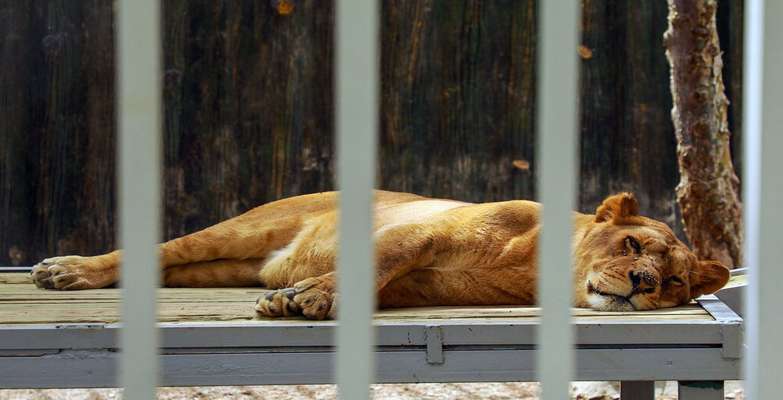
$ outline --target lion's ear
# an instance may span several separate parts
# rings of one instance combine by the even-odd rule
[[[728,281],[730,277],[730,273],[729,269],[717,261],[698,261],[693,269],[689,272],[690,292],[691,298],[695,298],[705,294],[710,294],[715,292],[722,288]]]
[[[605,222],[614,220],[617,222],[622,219],[625,218],[639,215],[639,205],[633,194],[625,192],[607,197],[597,209],[595,222]]]

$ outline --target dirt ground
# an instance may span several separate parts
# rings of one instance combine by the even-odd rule
[[[454,383],[452,384],[388,384],[372,386],[373,399],[403,400],[477,399],[498,400],[502,399],[531,400],[537,399],[538,383]],[[319,400],[336,399],[336,390],[334,385],[278,385],[272,386],[199,387],[183,388],[159,388],[158,399],[165,400],[198,400],[215,399],[248,400],[264,399],[287,400],[312,399]],[[0,390],[0,400],[117,400],[121,398],[119,389],[53,389],[49,390]],[[599,382],[582,382],[572,386],[572,400],[614,400],[619,399],[618,383]],[[656,386],[656,400],[673,400],[677,398],[677,387],[675,382],[659,382]],[[740,381],[727,382],[725,391],[727,400],[744,400]]]

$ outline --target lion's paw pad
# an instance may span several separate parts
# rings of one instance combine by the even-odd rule
[[[269,317],[276,317],[297,315],[301,313],[298,305],[293,301],[296,291],[294,288],[285,288],[268,293],[257,300],[255,308],[259,314]]]
[[[258,299],[255,308],[258,313],[267,317],[278,317],[285,316],[302,315],[309,319],[323,320],[324,319],[334,319],[336,315],[337,304],[335,295],[330,291],[319,289],[317,285],[304,287],[297,284],[294,288],[287,288],[274,291],[263,296]]]

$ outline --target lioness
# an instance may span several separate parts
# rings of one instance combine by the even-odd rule
[[[537,249],[540,204],[529,201],[512,201],[478,204],[422,197],[414,194],[376,191],[375,198],[376,287],[379,307],[454,305],[531,305],[536,303]],[[160,245],[164,285],[174,287],[263,286],[278,290],[257,300],[256,311],[270,317],[300,315],[312,319],[335,318],[337,299],[335,265],[337,244],[336,229],[338,192],[328,192],[294,197],[272,202],[206,229]],[[574,213],[574,235],[571,243],[563,243],[563,250],[573,252],[573,297],[575,306],[614,311],[647,310],[684,304],[696,297],[720,289],[729,279],[729,269],[715,261],[700,261],[674,234],[666,224],[638,215],[638,203],[629,192],[607,197],[593,215]],[[72,256],[49,258],[35,266],[31,276],[40,288],[67,290],[101,288],[117,283],[121,251],[92,257]]]

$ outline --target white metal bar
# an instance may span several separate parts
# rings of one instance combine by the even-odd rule
[[[743,113],[745,155],[744,159],[745,245],[746,262],[750,269],[746,305],[748,351],[746,359],[746,382],[749,399],[770,399],[779,397],[779,364],[783,354],[783,344],[777,336],[783,329],[783,316],[779,310],[783,297],[778,287],[783,280],[783,270],[779,264],[783,257],[779,230],[783,223],[783,174],[783,158],[779,155],[783,148],[783,113],[779,112],[783,104],[783,77],[779,71],[783,63],[783,25],[779,24],[783,16],[783,2],[775,0],[750,0],[746,3],[745,20],[744,108]]]
[[[374,258],[372,235],[372,206],[375,171],[376,139],[378,123],[378,82],[379,78],[378,49],[378,0],[341,0],[336,2],[336,51],[337,55],[336,82],[337,109],[336,122],[338,165],[338,185],[340,190],[339,253],[338,267],[340,300],[338,309],[339,323],[336,336],[337,345],[336,376],[341,399],[369,399],[369,385],[373,378],[373,334],[371,319],[375,305]]]
[[[576,109],[577,91],[577,50],[579,2],[574,0],[561,1],[540,1],[541,12],[539,33],[540,43],[538,71],[539,76],[538,93],[538,177],[539,199],[543,203],[542,216],[543,227],[541,232],[539,248],[539,302],[542,308],[542,322],[538,337],[540,348],[537,358],[543,399],[565,399],[569,397],[569,383],[573,375],[573,333],[570,325],[571,287],[572,280],[570,247],[572,232],[572,213],[575,195],[577,113]]]
[[[156,244],[159,240],[160,147],[161,127],[160,54],[161,50],[160,31],[160,3],[156,0],[119,0],[118,5],[118,40],[117,44],[119,64],[118,72],[119,92],[119,189],[120,221],[119,242],[124,249],[121,283],[123,293],[120,374],[120,382],[124,388],[123,399],[155,399],[158,377],[158,339],[156,326],[156,291],[159,279],[159,259]]]

